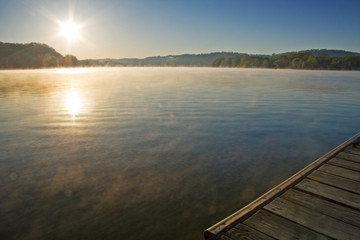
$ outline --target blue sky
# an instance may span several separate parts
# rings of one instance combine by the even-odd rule
[[[360,0],[342,0],[337,1],[327,0],[254,0],[250,1],[234,0],[125,0],[71,0],[67,1],[23,0],[0,0],[0,41],[21,43],[36,42],[45,43],[53,47],[62,54],[73,54],[80,59],[89,58],[104,58],[141,57],[188,53],[204,53],[218,51],[227,51],[242,52],[254,54],[268,54],[318,48],[337,49],[360,52]],[[82,25],[80,31],[81,39],[73,40],[70,45],[65,38],[58,36],[60,29],[58,21],[65,21],[73,17],[73,21]]]

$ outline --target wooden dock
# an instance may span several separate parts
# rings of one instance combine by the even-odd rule
[[[359,133],[312,163],[296,174],[243,208],[206,230],[204,234],[206,240],[215,239],[225,240],[250,239],[360,239],[360,133]]]

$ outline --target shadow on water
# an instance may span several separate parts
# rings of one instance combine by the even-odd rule
[[[163,68],[111,68],[70,73],[52,70],[0,72],[0,153],[0,236],[5,239],[201,239],[203,230],[250,202],[341,142],[358,132],[357,120],[360,116],[359,92],[360,86],[360,73],[351,72],[296,71],[258,70]],[[67,93],[75,88],[82,108],[74,115],[66,106]]]

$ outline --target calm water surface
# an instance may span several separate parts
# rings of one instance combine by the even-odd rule
[[[240,208],[359,131],[360,107],[360,72],[183,68],[97,68],[85,69],[0,71],[0,239],[202,239],[203,230]]]

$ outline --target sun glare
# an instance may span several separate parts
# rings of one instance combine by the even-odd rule
[[[60,35],[64,37],[70,42],[74,39],[78,39],[80,38],[80,34],[79,29],[80,31],[80,25],[75,23],[70,19],[69,21],[65,22],[63,22],[59,21],[60,27]]]
[[[67,109],[71,115],[75,116],[78,114],[79,114],[81,106],[82,106],[80,99],[77,92],[75,88],[73,88],[67,93],[66,106]]]

